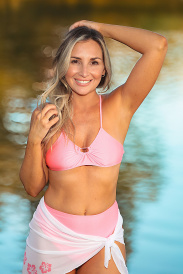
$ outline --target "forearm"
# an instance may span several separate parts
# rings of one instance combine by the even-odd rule
[[[103,36],[111,38],[124,44],[128,46],[138,52],[142,54],[144,54],[155,49],[159,50],[163,49],[166,42],[166,39],[162,36],[156,33],[147,30],[136,28],[125,26],[114,25],[99,23],[99,30],[103,35]]]
[[[44,108],[40,111],[38,107],[34,110],[31,118],[31,122],[29,135],[24,159],[20,171],[20,178],[28,194],[32,196],[37,196],[39,192],[43,189],[48,180],[48,170],[46,166],[44,157],[43,153],[42,142],[49,130],[59,119],[58,116],[58,112],[55,105],[50,104],[46,104]],[[55,116],[53,119],[49,119],[54,115]]]
[[[42,149],[41,144],[35,144],[31,142],[28,141],[25,153],[25,155],[20,171],[20,178],[28,194],[35,197],[42,189],[45,185],[47,181],[43,166],[43,153]]]

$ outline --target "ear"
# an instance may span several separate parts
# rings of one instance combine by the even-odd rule
[[[106,73],[105,67],[102,73],[103,78],[104,77]]]

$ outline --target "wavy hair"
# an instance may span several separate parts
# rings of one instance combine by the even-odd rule
[[[72,91],[65,78],[67,72],[69,67],[71,55],[73,48],[77,42],[90,40],[91,39],[98,43],[100,46],[102,51],[105,70],[105,76],[101,78],[101,80],[97,88],[101,88],[100,93],[105,93],[109,88],[111,80],[111,75],[112,71],[111,68],[111,64],[109,55],[104,39],[100,32],[85,26],[81,26],[73,29],[67,33],[60,46],[53,60],[53,76],[51,80],[48,85],[48,87],[43,94],[38,97],[38,102],[40,103],[40,107],[43,108],[46,102],[49,102],[56,105],[58,112],[59,119],[57,123],[53,126],[50,129],[45,137],[42,142],[43,144],[47,144],[51,137],[59,130],[63,130],[68,136],[70,133],[68,129],[68,123],[70,119],[70,123],[71,121],[71,125],[75,130],[72,120],[72,104],[71,99]]]

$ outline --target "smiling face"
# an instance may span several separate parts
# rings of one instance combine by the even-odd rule
[[[65,76],[65,78],[69,86],[71,87],[72,91],[80,95],[85,95],[91,92],[96,91],[96,87],[100,84],[101,78],[105,73],[102,50],[99,44],[93,40],[89,40],[76,43],[72,51],[68,70]]]

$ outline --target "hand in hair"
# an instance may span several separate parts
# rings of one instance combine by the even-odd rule
[[[80,20],[82,21],[78,21],[73,24],[70,26],[69,31],[77,27],[84,26],[94,29],[100,32],[100,26],[101,24],[97,22],[90,21],[84,20]]]
[[[46,104],[44,108],[41,110],[38,108],[35,109],[32,115],[30,129],[28,140],[30,142],[36,144],[41,144],[42,141],[48,132],[51,127],[58,122],[59,118],[58,117],[58,112],[56,106],[52,104]]]

